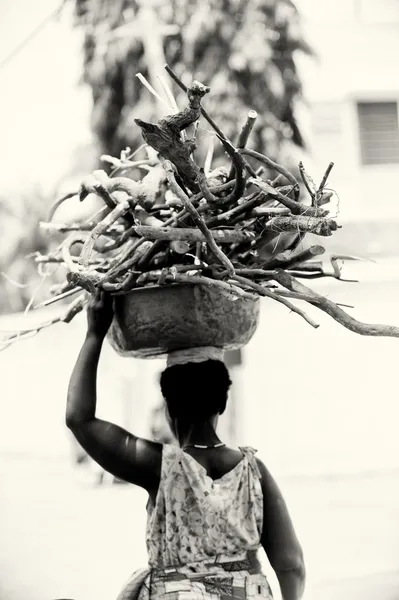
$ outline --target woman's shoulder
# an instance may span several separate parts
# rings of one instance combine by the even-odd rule
[[[245,454],[249,454],[255,456],[257,453],[259,451],[251,446],[239,446],[239,450],[243,453]]]

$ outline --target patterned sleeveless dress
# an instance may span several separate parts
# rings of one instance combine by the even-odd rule
[[[256,451],[249,447],[240,448],[243,458],[234,468],[217,480],[212,480],[207,474],[206,469],[192,457],[177,446],[166,443],[163,447],[161,475],[155,506],[149,501],[147,505],[147,520],[146,539],[150,568],[135,572],[118,597],[118,600],[261,600],[273,599],[270,587],[257,558],[263,523],[263,498],[258,467],[255,457]]]

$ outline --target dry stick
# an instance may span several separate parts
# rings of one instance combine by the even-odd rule
[[[84,201],[85,198],[91,193],[99,195],[111,211],[117,204],[115,200],[105,189],[102,183],[92,174],[84,179],[81,185],[79,192],[79,197],[80,201]]]
[[[280,268],[281,269],[288,269],[296,265],[310,260],[317,256],[324,254],[325,250],[322,246],[315,245],[298,253],[289,250],[270,258],[269,260],[263,263],[263,268],[272,269]]]
[[[226,140],[226,137],[217,125],[202,106],[200,106],[201,113],[208,122],[212,127],[219,135],[222,138]],[[165,64],[164,68],[170,76],[177,84],[183,91],[187,93],[188,88],[177,76],[174,72],[169,66],[170,65]]]
[[[303,164],[301,160],[298,166],[302,180],[304,184],[312,199],[312,206],[314,201],[316,193],[316,190],[312,190],[311,186],[309,182],[309,179],[307,175]]]
[[[61,257],[49,255],[42,255],[44,256],[39,256],[35,258],[34,262],[38,264],[65,264],[65,260]],[[89,263],[90,266],[102,266],[106,262],[103,260],[91,260]],[[77,264],[79,260],[78,257],[71,256],[72,261]]]
[[[203,276],[180,275],[182,274],[172,272],[166,275],[166,280],[177,283],[203,285],[220,288],[227,291],[232,294],[241,298],[245,298],[252,301],[257,301],[258,297],[255,295],[248,292],[233,284]],[[151,271],[140,276],[137,282],[138,284],[147,282],[148,281],[158,281],[162,271],[158,270],[156,271]]]
[[[244,149],[255,124],[258,115],[255,110],[250,110],[247,115],[247,119],[239,135],[237,142],[237,149]],[[232,165],[230,171],[228,179],[230,180],[234,177],[235,171],[234,165]]]
[[[120,203],[94,228],[87,238],[84,245],[81,253],[80,262],[81,266],[87,267],[89,263],[90,259],[96,240],[107,231],[107,229],[115,223],[118,219],[126,214],[130,210],[130,205],[128,201]]]
[[[273,270],[255,269],[236,269],[236,275],[239,275],[243,277],[247,277],[269,281],[275,279],[275,276],[278,272],[277,268]],[[306,301],[306,297],[302,294],[280,289],[274,289],[273,293],[279,296],[305,301]],[[349,308],[354,308],[353,306],[341,303],[337,303],[337,306],[341,306]],[[266,287],[263,283],[261,288],[268,287],[270,288],[274,286],[267,283]],[[223,272],[219,275],[223,276]],[[225,271],[224,275],[228,274]]]
[[[145,254],[153,246],[152,242],[147,241],[143,238],[127,245],[122,254],[118,257],[117,261],[102,279],[102,283],[110,282],[110,280],[116,277],[122,272],[130,268],[140,260]]]
[[[61,252],[63,260],[67,267],[69,271],[74,272],[80,270],[79,263],[74,261],[71,255],[71,249],[76,243],[80,243],[85,244],[87,240],[87,236],[86,236],[81,233],[74,233],[65,240],[62,244],[61,248]]]
[[[246,185],[246,181],[244,175],[245,170],[248,166],[242,157],[227,138],[218,136],[226,152],[230,157],[235,170],[235,188],[229,195],[222,200],[223,204],[234,203],[242,197],[244,193]]]
[[[323,191],[328,178],[331,171],[334,165],[334,162],[330,162],[322,179],[318,189],[317,192],[321,194]]]
[[[106,205],[110,210],[112,210],[117,206],[117,202],[111,195],[111,194],[107,188],[106,186],[101,183],[99,183],[99,184],[95,186],[95,191],[102,199]]]
[[[156,240],[147,250],[141,257],[139,261],[137,261],[137,269],[143,270],[147,268],[153,258],[164,249],[167,244],[164,240]]]
[[[39,222],[39,227],[43,230],[50,232],[64,233],[77,232],[87,232],[92,231],[96,224],[94,223],[87,223],[66,225],[61,223]],[[109,236],[120,235],[124,233],[125,229],[122,225],[114,225],[107,230],[106,235]]]
[[[91,293],[95,292],[101,281],[102,275],[96,271],[92,270],[90,271],[85,271],[83,272],[75,271],[67,273],[67,280],[72,286],[81,287]]]
[[[282,194],[267,183],[259,178],[251,178],[247,181],[253,184],[270,196],[278,199],[280,203],[289,208],[294,215],[306,215],[316,217],[323,217],[327,215],[328,211],[316,207],[312,207],[293,200]]]
[[[212,137],[209,144],[207,153],[205,158],[204,167],[204,172],[206,176],[208,175],[211,170],[212,163],[214,152],[214,138]]]
[[[230,140],[226,136],[221,130],[215,122],[208,114],[204,108],[200,104],[200,110],[202,115],[208,122],[217,134],[220,140],[227,142],[233,147],[234,147]],[[188,88],[177,76],[170,67],[166,63],[165,69],[170,76],[175,82],[183,91],[187,93]],[[256,177],[256,173],[249,164],[244,161],[245,167],[252,177]]]
[[[289,216],[273,217],[268,221],[264,225],[265,230],[277,232],[297,232],[312,233],[321,236],[331,236],[333,231],[337,231],[338,227],[336,220],[331,219],[312,217],[301,216]]]
[[[235,178],[235,183],[234,190],[226,197],[222,199],[219,199],[210,192],[204,170],[201,168],[197,177],[197,182],[200,188],[202,194],[209,204],[212,204],[218,201],[223,204],[234,203],[242,197],[244,193],[246,185],[246,181],[244,175],[246,165],[240,154],[236,150],[234,147],[226,138],[218,136],[226,152],[230,157],[234,166]]]
[[[369,324],[360,322],[349,315],[329,299],[320,295],[301,283],[284,271],[278,271],[274,278],[282,286],[291,291],[302,295],[306,301],[320,309],[346,328],[361,335],[370,336],[399,337],[399,327],[379,324]]]
[[[330,192],[331,195],[328,198],[328,192],[327,194],[327,198],[326,200],[326,195],[323,194],[326,183],[330,173],[335,163],[331,162],[330,162],[324,174],[318,189],[317,190],[315,197],[315,203],[319,206],[322,204],[326,204],[329,200],[333,194]]]
[[[64,299],[71,296],[80,291],[83,289],[79,287],[75,287],[71,289],[53,297],[35,306],[35,309],[43,307],[46,307],[53,304],[54,303]]]
[[[237,217],[255,209],[259,204],[263,204],[266,199],[265,195],[261,192],[257,192],[242,199],[246,201],[228,210],[224,213],[219,214],[209,218],[206,222],[207,227],[210,228],[221,224],[227,222],[231,221]]]
[[[291,211],[287,208],[283,207],[273,207],[267,208],[261,207],[257,207],[251,211],[250,216],[267,216],[271,217],[276,216],[289,216]]]
[[[106,188],[109,194],[118,191],[123,191],[132,198],[132,200],[137,202],[137,197],[140,191],[140,184],[132,179],[125,177],[116,177],[114,178],[110,178],[107,183]]]
[[[319,272],[323,273],[323,262],[321,261],[313,261],[315,262],[307,263],[299,263],[295,265],[295,269],[300,271],[303,272]],[[329,274],[325,274],[326,277]]]
[[[250,277],[264,279],[273,279],[273,278],[277,271],[272,269],[268,270],[267,269],[249,268],[236,268],[236,274],[243,277]]]
[[[148,144],[144,143],[139,146],[132,152],[126,158],[127,161],[129,161],[145,148],[146,148],[147,145]],[[113,178],[116,173],[120,170],[123,169],[123,166],[119,167],[120,166],[115,166],[115,168],[111,171],[110,176],[110,178]]]
[[[169,161],[165,161],[163,165],[167,174],[169,183],[173,191],[182,201],[185,207],[190,213],[196,225],[204,235],[211,251],[225,267],[230,274],[234,274],[234,267],[230,260],[226,256],[217,245],[205,223],[198,212],[192,204],[190,200],[177,183],[174,176],[174,171],[172,163]]]
[[[254,158],[270,168],[276,171],[280,174],[288,179],[293,186],[299,190],[299,184],[295,177],[286,169],[282,166],[260,153],[249,149],[244,148],[238,151],[242,154]]]
[[[274,293],[279,296],[296,300],[307,301],[307,298],[302,294],[297,293],[286,290],[278,289],[273,289]],[[337,302],[336,305],[339,306],[347,308],[355,308],[353,307],[355,306]]]
[[[70,192],[72,193],[68,193],[60,198],[53,202],[49,209],[47,217],[47,221],[51,221],[55,213],[59,207],[60,206],[67,200],[77,195],[77,192]]]
[[[178,241],[187,241],[191,243],[202,242],[208,241],[203,232],[193,228],[182,228],[162,227],[162,228],[140,225],[132,227],[136,232],[136,234],[146,239],[151,240]],[[251,232],[227,229],[221,230],[210,230],[211,237],[219,243],[237,243],[254,239],[255,234]]]
[[[53,318],[38,325],[22,329],[17,331],[13,330],[14,333],[5,340],[0,342],[1,345],[6,345],[6,347],[14,341],[25,338],[25,334],[33,333],[32,334],[38,333],[41,330],[57,323],[62,322],[68,323],[83,309],[86,302],[86,295],[83,294],[71,302],[64,314],[58,317]]]
[[[116,295],[121,294],[119,295],[126,294],[134,288],[136,282],[137,274],[136,272],[128,272],[124,278],[121,282],[114,283],[106,282],[101,282],[101,288],[106,291]]]
[[[269,297],[279,302],[288,308],[293,312],[299,315],[314,328],[318,328],[320,326],[303,311],[291,303],[283,297],[279,296],[272,292],[266,289],[261,285],[251,281],[249,279],[236,275],[232,278],[240,285],[254,290],[261,296]]]
[[[109,155],[101,155],[100,160],[106,162],[110,164],[114,167],[119,170],[134,169],[132,168],[144,167],[144,169],[149,166],[153,166],[154,162],[150,159],[143,159],[136,161],[132,161],[125,159],[120,159],[113,157]],[[112,177],[112,175],[109,176]]]

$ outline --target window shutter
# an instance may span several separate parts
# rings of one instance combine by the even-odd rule
[[[399,139],[398,116],[397,102],[359,102],[357,107],[359,126],[361,161],[363,165],[391,164],[399,162]]]

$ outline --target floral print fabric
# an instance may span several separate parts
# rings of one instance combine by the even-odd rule
[[[272,600],[272,594],[266,577],[262,573],[256,556],[260,543],[263,521],[263,498],[259,473],[253,449],[248,447],[240,448],[243,457],[236,467],[214,482],[208,475],[205,469],[193,458],[175,445],[165,443],[163,450],[161,478],[155,505],[147,504],[148,519],[146,538],[150,569],[135,572],[119,596],[119,600]]]
[[[253,448],[240,448],[243,457],[236,467],[215,481],[208,476],[204,467],[188,454],[175,445],[165,444],[163,448],[161,479],[155,507],[148,505],[147,536],[147,547],[150,566],[155,567],[189,563],[215,557],[226,556],[230,558],[244,556],[248,551],[259,549],[263,520],[263,499],[259,473]]]

